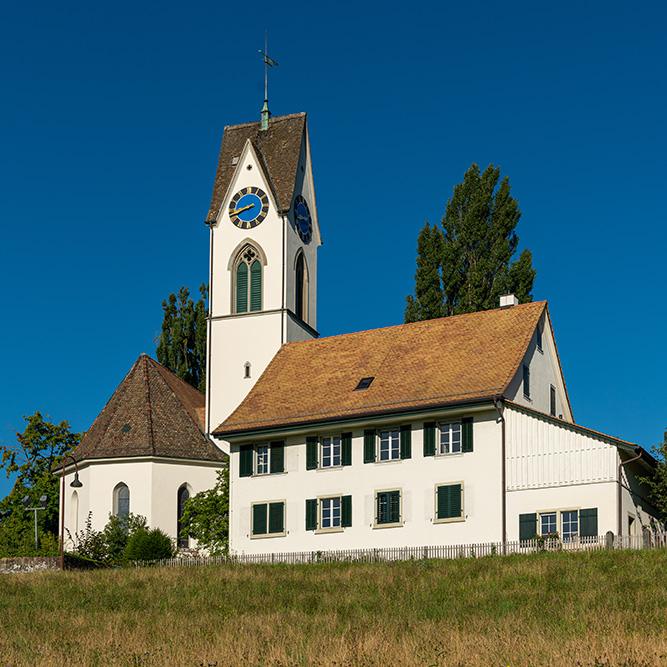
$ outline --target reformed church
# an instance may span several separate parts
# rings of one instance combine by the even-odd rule
[[[205,397],[144,354],[138,359],[74,452],[83,488],[66,488],[65,526],[71,535],[82,529],[90,512],[93,528],[102,529],[110,514],[137,513],[176,538],[185,500],[214,485],[217,470],[230,466],[230,551],[247,554],[483,543],[522,540],[557,532],[564,540],[581,540],[610,532],[623,535],[652,534],[656,513],[638,479],[656,464],[643,448],[575,424],[546,301],[519,305],[514,295],[505,296],[494,310],[320,339],[317,330],[317,249],[321,244],[306,113],[270,118],[266,104],[260,121],[225,127],[207,222],[210,232],[210,252],[207,384]],[[178,540],[181,547],[193,546],[187,538]],[[69,484],[75,471],[71,465],[65,481]]]

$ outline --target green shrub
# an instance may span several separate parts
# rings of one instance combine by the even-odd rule
[[[145,528],[140,528],[133,533],[129,540],[124,553],[124,557],[126,561],[146,561],[170,558],[174,556],[174,548],[170,537],[158,528],[148,530]]]

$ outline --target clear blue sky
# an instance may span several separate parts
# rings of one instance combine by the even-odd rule
[[[533,297],[548,300],[575,419],[583,425],[651,447],[667,428],[665,331],[666,135],[667,7],[664,2],[419,2],[255,3],[183,2],[37,2],[4,4],[0,26],[1,84],[0,269],[6,304],[1,322],[0,440],[11,441],[23,427],[22,415],[40,411],[85,431],[141,352],[154,355],[163,299],[184,284],[195,290],[208,276],[208,230],[205,224],[223,126],[259,119],[263,95],[263,69],[258,52],[269,29],[269,53],[279,64],[270,77],[270,107],[274,115],[308,111],[319,218],[325,242],[320,249],[318,327],[323,336],[402,322],[405,296],[413,289],[416,238],[425,221],[439,222],[453,187],[472,163],[499,165],[524,213],[518,228],[521,247],[531,248],[538,273]],[[360,273],[366,278],[366,291],[356,289]]]

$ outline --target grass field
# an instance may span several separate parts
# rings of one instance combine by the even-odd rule
[[[418,665],[437,667],[452,665],[597,665],[624,666],[667,665],[667,550],[581,553],[557,553],[447,561],[417,561],[382,564],[236,565],[199,568],[122,570],[6,575],[0,577],[0,666],[34,666],[159,665],[190,666],[265,665],[274,667],[304,665],[371,666]]]

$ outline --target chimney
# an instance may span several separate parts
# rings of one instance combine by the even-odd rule
[[[503,309],[518,305],[519,301],[515,294],[509,294],[505,295],[500,295],[500,308],[504,308]]]

